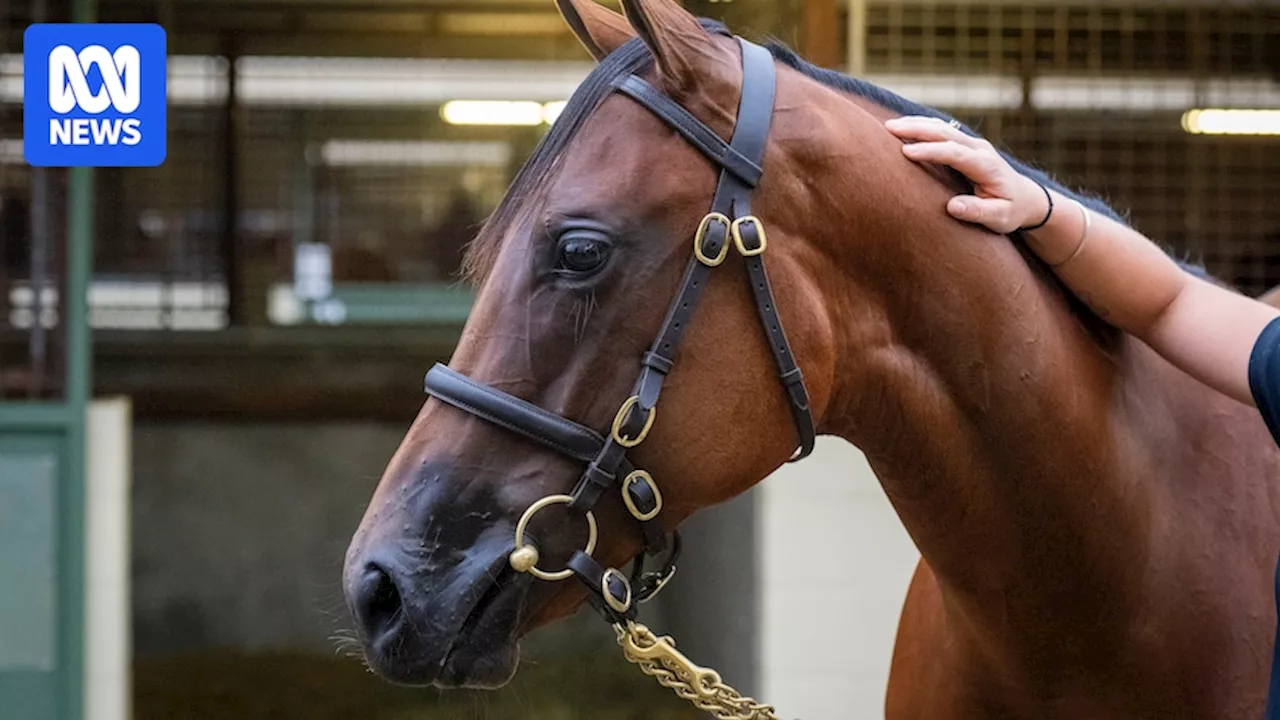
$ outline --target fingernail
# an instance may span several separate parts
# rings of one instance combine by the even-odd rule
[[[952,201],[952,211],[956,213],[962,213],[966,211],[967,207],[965,202],[957,199]]]

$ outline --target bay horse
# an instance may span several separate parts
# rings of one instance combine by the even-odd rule
[[[1280,458],[1256,412],[1199,384],[1077,304],[1021,245],[950,219],[943,208],[964,178],[908,162],[882,120],[905,113],[939,115],[861,81],[815,68],[776,44],[766,52],[769,120],[760,132],[760,50],[697,20],[672,0],[622,0],[623,16],[587,0],[557,0],[571,29],[598,61],[480,234],[468,259],[481,290],[450,365],[428,375],[429,398],[387,468],[347,554],[343,587],[371,668],[397,683],[493,688],[511,679],[522,635],[590,603],[611,619],[629,619],[633,591],[652,594],[668,576],[638,588],[615,571],[701,508],[735,497],[771,473],[812,441],[801,417],[863,449],[922,558],[905,600],[887,694],[887,718],[1258,718],[1262,712],[1275,617],[1271,594],[1278,530]],[[650,342],[680,323],[681,299],[702,276],[675,363]],[[644,383],[668,375],[659,418]],[[575,574],[591,582],[557,583],[533,577]],[[607,492],[576,508],[594,482]],[[1050,179],[1020,164],[1018,168],[1069,194]],[[724,206],[725,187],[746,190]],[[733,216],[749,198],[752,215]]]

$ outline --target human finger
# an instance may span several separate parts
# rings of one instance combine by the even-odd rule
[[[950,166],[978,183],[991,181],[989,163],[985,163],[982,155],[976,150],[953,141],[937,141],[935,142],[920,142],[904,145],[903,154],[915,161]]]
[[[937,118],[925,116],[906,116],[885,121],[886,128],[899,137],[916,141],[952,141],[973,148],[982,147],[985,141],[967,134],[954,125]]]
[[[1013,216],[1013,202],[1000,198],[981,198],[969,195],[959,195],[951,199],[947,205],[948,214],[959,220],[984,226],[993,231],[1003,234],[1011,233],[1019,227],[1018,223]]]

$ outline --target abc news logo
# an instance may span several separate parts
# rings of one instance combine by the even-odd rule
[[[54,113],[65,115],[77,109],[87,114],[98,115],[111,108],[123,115],[133,114],[141,104],[141,58],[137,48],[131,45],[122,45],[113,53],[100,45],[91,45],[78,52],[66,45],[60,45],[51,51],[48,58],[49,72],[48,103]],[[55,117],[49,120],[49,144],[54,145],[114,145],[137,146],[142,140],[142,121],[137,118],[64,118]],[[94,67],[102,77],[100,89],[94,93],[89,87],[88,74]]]
[[[167,151],[167,35],[161,26],[154,24],[33,24],[24,33],[23,64],[23,145],[26,162],[39,167],[155,167],[164,161]]]

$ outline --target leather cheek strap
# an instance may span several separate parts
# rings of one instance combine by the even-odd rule
[[[568,561],[567,566],[587,589],[589,603],[611,624],[622,624],[629,620],[634,620],[637,612],[637,604],[630,584],[625,577],[615,570],[606,569],[589,556],[579,551],[575,551]]]

